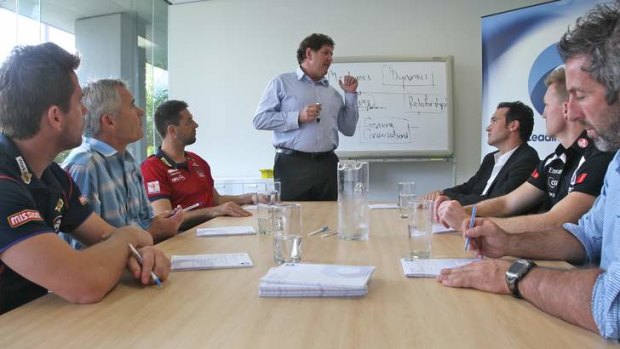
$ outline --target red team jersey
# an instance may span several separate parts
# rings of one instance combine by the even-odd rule
[[[173,208],[180,204],[184,209],[198,202],[199,208],[212,207],[214,203],[214,183],[208,163],[196,154],[189,152],[185,152],[186,161],[183,163],[176,163],[158,148],[157,153],[149,157],[142,163],[141,168],[148,198],[151,202],[164,198],[169,199]]]

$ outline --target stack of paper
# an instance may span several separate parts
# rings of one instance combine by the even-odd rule
[[[253,265],[252,261],[247,253],[230,253],[226,254],[215,254],[193,255],[173,255],[171,258],[171,270],[175,270],[179,271],[186,270],[214,269],[231,268],[239,268],[252,267]]]
[[[202,228],[197,228],[197,236],[206,237],[226,236],[245,235],[252,235],[257,233],[253,226],[231,226],[229,227]]]
[[[356,266],[311,264],[291,264],[287,263],[275,268],[271,268],[266,275],[262,277],[259,287],[259,296],[264,297],[330,297],[363,296],[367,294],[367,287],[370,277],[375,270],[374,266]]]
[[[375,204],[370,204],[367,206],[371,209],[398,209],[399,207],[399,205],[398,204],[390,203],[377,203]]]
[[[439,275],[442,269],[449,268],[456,268],[475,261],[479,261],[480,259],[473,258],[465,259],[407,259],[403,258],[401,261],[404,273],[408,277],[435,277]]]

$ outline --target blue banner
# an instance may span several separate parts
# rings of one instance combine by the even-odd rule
[[[545,122],[541,115],[544,109],[543,98],[546,88],[543,80],[552,70],[563,64],[556,48],[557,43],[569,26],[574,24],[576,18],[583,15],[596,4],[606,2],[602,0],[560,0],[483,17],[481,21],[482,47],[482,108],[481,159],[487,153],[496,149],[487,144],[487,135],[485,130],[499,102],[520,100],[533,108],[535,125],[530,144],[538,151],[541,158],[552,152],[557,145],[557,141],[546,135]]]

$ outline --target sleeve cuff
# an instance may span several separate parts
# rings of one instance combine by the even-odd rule
[[[297,112],[287,112],[286,115],[286,120],[287,130],[294,130],[300,128],[299,121],[299,111],[295,111]]]
[[[610,268],[599,275],[594,284],[592,295],[592,316],[601,336],[610,339],[618,340],[620,337],[620,323],[618,319],[620,316],[620,305],[618,301],[618,297],[620,293],[620,264],[614,262]]]
[[[593,261],[593,247],[591,244],[590,240],[586,234],[582,226],[572,223],[566,223],[562,226],[571,234],[576,237],[584,248],[586,256],[583,262],[590,265]]]

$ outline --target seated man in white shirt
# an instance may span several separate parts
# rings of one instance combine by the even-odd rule
[[[504,195],[515,189],[524,183],[539,162],[538,153],[527,142],[531,135],[534,122],[532,109],[520,101],[499,103],[486,129],[488,136],[487,143],[499,150],[487,154],[476,174],[463,184],[450,188],[430,193],[422,197],[431,200],[435,200],[435,211],[443,201],[456,200],[462,205],[474,204],[480,201]]]

